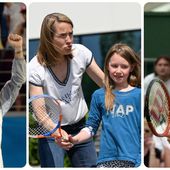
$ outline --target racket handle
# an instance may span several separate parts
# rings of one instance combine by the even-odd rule
[[[59,125],[59,131],[60,137],[62,137],[61,128],[62,115],[61,113],[59,116],[60,127]]]
[[[61,127],[59,127],[59,134],[61,138],[62,136]]]

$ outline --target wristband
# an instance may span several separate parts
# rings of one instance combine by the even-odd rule
[[[82,129],[82,131],[86,131],[90,136],[94,136],[93,128],[90,126],[88,127],[86,127]]]

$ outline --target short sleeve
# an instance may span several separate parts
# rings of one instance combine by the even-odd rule
[[[29,66],[29,83],[30,83],[36,86],[43,86],[43,81],[45,72],[44,74],[44,67],[38,63],[37,58],[36,56],[30,61]]]

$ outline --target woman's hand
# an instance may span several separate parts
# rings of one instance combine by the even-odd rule
[[[71,136],[67,134],[67,132],[62,129],[61,130],[61,134],[60,136],[59,130],[58,128],[56,135],[57,133],[56,137],[57,136],[55,139],[55,142],[62,148],[66,150],[70,150],[69,149],[74,146],[73,145],[69,140],[69,136]]]
[[[17,34],[10,33],[8,37],[8,41],[11,46],[15,49],[19,49],[22,50],[23,40],[21,36]]]
[[[22,49],[23,43],[23,39],[20,35],[16,34],[10,33],[8,37],[8,41],[10,45],[14,48],[15,52],[15,58],[24,58],[23,53],[23,47]]]

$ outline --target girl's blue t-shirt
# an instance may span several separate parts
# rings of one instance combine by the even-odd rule
[[[100,139],[100,149],[98,159],[98,163],[107,161],[116,160],[125,160],[132,161],[136,167],[140,165],[141,161],[141,89],[136,87],[131,90],[126,92],[117,91],[113,91],[115,98],[113,105],[113,109],[111,111],[107,112],[105,108],[105,89],[101,88],[97,90],[93,93],[92,98],[88,119],[86,125],[87,127],[91,127],[94,134],[96,133],[99,126],[100,122],[102,122],[102,127]]]

